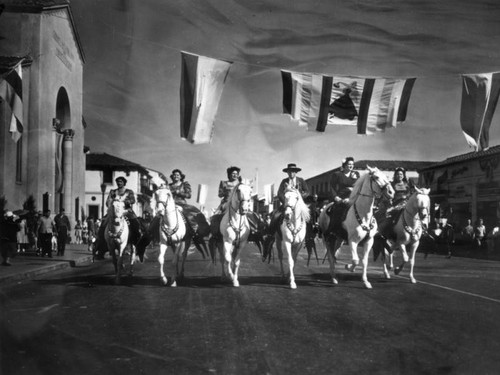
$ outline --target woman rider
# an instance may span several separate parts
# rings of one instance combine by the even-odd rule
[[[350,193],[352,192],[354,185],[360,176],[358,172],[354,170],[354,158],[350,156],[342,160],[342,169],[333,173],[330,182],[330,188],[332,196],[332,199],[334,203],[330,211],[330,224],[328,232],[337,232],[341,224],[341,216],[348,205]]]
[[[184,215],[189,224],[190,225],[194,235],[204,237],[209,234],[209,226],[203,214],[194,206],[187,203],[186,200],[191,198],[192,191],[190,183],[185,180],[185,176],[180,169],[174,169],[172,172],[170,177],[172,181],[169,185],[171,191],[176,205],[181,207]]]

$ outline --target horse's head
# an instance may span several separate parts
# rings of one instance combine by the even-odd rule
[[[231,207],[237,207],[238,213],[242,215],[247,213],[250,209],[252,193],[252,188],[248,183],[242,182],[236,186],[233,190],[231,201]]]
[[[301,199],[301,196],[297,189],[291,188],[290,187],[286,189],[284,196],[284,216],[285,220],[290,220],[297,205]]]
[[[393,188],[388,177],[382,172],[377,168],[372,168],[369,166],[367,166],[369,178],[370,178],[370,189],[377,199],[383,196],[388,199],[392,199],[395,193]]]
[[[410,204],[414,206],[414,209],[418,212],[419,218],[424,228],[428,228],[430,213],[430,199],[429,195],[430,189],[426,188],[422,188],[414,187],[415,191],[410,198],[407,204],[407,207],[410,207]]]
[[[308,207],[304,202],[300,193],[297,189],[288,187],[285,192],[284,197],[284,206],[285,208],[284,213],[284,217],[287,221],[291,219],[295,212],[295,216],[300,215],[305,221],[309,221],[310,216]]]
[[[167,210],[171,210],[175,207],[175,203],[171,190],[167,187],[163,188],[161,188],[157,190],[155,194],[157,203],[157,210],[160,215],[164,215]]]
[[[118,221],[122,219],[126,211],[124,202],[118,199],[114,199],[108,211],[108,214],[110,218],[110,222],[113,221],[117,222]]]

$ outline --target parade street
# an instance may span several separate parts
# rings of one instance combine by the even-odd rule
[[[113,284],[113,265],[109,259],[45,275],[32,280],[2,288],[1,337],[1,373],[6,374],[423,374],[494,374],[500,367],[500,291],[497,287],[500,276],[500,262],[456,257],[449,259],[440,254],[417,255],[415,274],[417,284],[410,284],[407,269],[388,280],[384,280],[380,261],[374,263],[371,257],[368,275],[374,289],[366,290],[360,280],[360,270],[349,274],[343,267],[351,259],[343,251],[337,264],[339,284],[333,287],[329,279],[328,262],[323,263],[324,249],[318,242],[318,262],[314,257],[307,267],[307,253],[302,249],[296,265],[297,290],[292,290],[280,279],[279,260],[263,263],[257,248],[251,243],[243,250],[239,289],[220,281],[220,261],[215,265],[191,249],[186,262],[186,279],[176,288],[162,286],[157,258],[158,248],[149,249],[144,263],[136,263],[133,278],[123,278],[122,286]],[[168,251],[167,275],[173,273]]]

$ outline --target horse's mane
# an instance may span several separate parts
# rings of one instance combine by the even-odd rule
[[[309,208],[306,204],[302,198],[302,196],[298,190],[289,187],[285,190],[285,194],[287,192],[294,192],[298,195],[298,199],[297,203],[296,208],[302,220],[306,221],[307,223],[310,219],[310,213]]]
[[[366,173],[363,175],[358,179],[356,181],[350,194],[349,199],[349,204],[352,204],[355,200],[361,191],[363,185],[365,181],[366,180],[370,178],[370,173]]]

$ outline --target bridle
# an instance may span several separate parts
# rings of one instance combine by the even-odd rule
[[[373,173],[370,176],[370,190],[371,194],[364,194],[360,191],[357,196],[363,196],[368,197],[374,200],[379,199],[384,195],[388,197],[387,191],[389,186],[390,186],[390,182],[388,180],[382,187],[378,182],[374,181],[376,179]],[[370,221],[370,225],[368,226],[364,224],[360,214],[359,213],[356,204],[356,200],[353,204],[354,213],[357,221],[363,230],[369,233],[374,227],[376,222],[373,212]],[[378,196],[372,184],[376,183],[380,190],[381,190],[381,194]]]
[[[240,234],[244,227],[245,221],[244,223],[245,213],[244,205],[248,203],[252,199],[243,199],[241,195],[240,187],[241,183],[233,188],[229,202],[228,209],[229,221],[228,219],[229,226],[233,229],[237,236],[236,240],[239,244]],[[240,214],[238,227],[233,223],[231,219],[232,217],[231,212],[235,213]],[[236,207],[233,206],[233,196],[237,193],[237,198],[239,202],[238,206]]]
[[[119,219],[119,230],[116,232],[108,228],[113,227],[117,227],[113,224],[112,220],[108,220],[107,231],[109,238],[111,238],[116,244],[120,245],[123,241],[121,237],[125,228],[125,223],[129,224],[126,218],[126,217],[123,213],[118,217],[116,216],[115,211],[114,204],[112,210],[113,216],[115,219]],[[124,202],[119,199],[114,199],[113,202],[123,203]],[[121,210],[124,211],[124,208]]]
[[[295,242],[295,239],[298,234],[302,229],[304,224],[304,220],[300,216],[300,222],[299,226],[295,228],[290,219],[285,219],[287,229],[291,232],[292,236],[292,242]],[[297,198],[294,205],[293,206],[289,204],[285,205],[285,212],[288,207],[292,210],[292,213],[295,213],[297,205],[299,201],[299,199]]]
[[[417,214],[418,212],[417,218],[417,222],[414,229],[411,225],[409,225],[406,219],[406,213],[410,216],[412,215],[410,211],[409,212],[406,203],[402,217],[402,222],[404,230],[410,235],[413,240],[417,239],[420,232],[423,228],[422,222],[428,215],[429,210],[430,210],[429,206],[422,207],[418,207]]]
[[[172,229],[168,228],[168,225],[161,225],[161,229],[162,231],[166,236],[168,240],[171,240],[173,235],[179,230],[179,210],[175,207],[175,203],[174,205],[174,209],[176,217],[176,223],[174,227]],[[158,201],[158,204],[162,204],[163,205],[165,214],[167,214],[168,210],[168,202],[173,199],[172,193],[168,193],[166,199],[166,201]],[[159,213],[162,217],[162,222],[164,222],[164,214]]]

